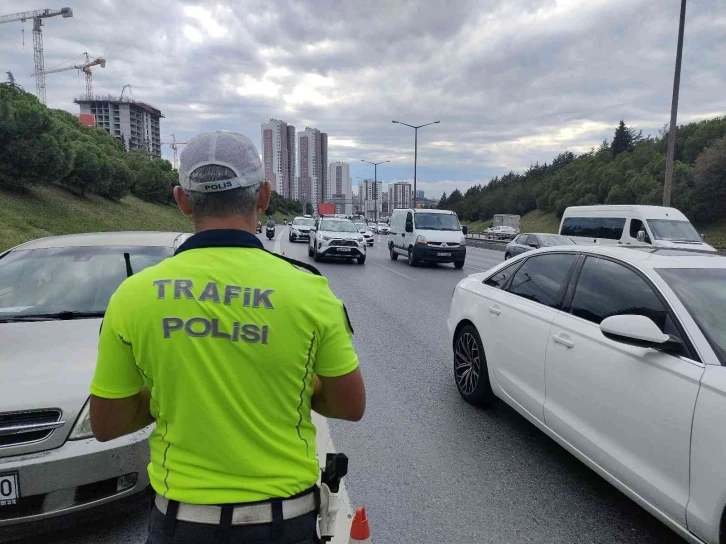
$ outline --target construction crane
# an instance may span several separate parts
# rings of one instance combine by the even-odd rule
[[[171,142],[162,142],[161,145],[170,145],[170,147],[173,151],[173,168],[178,171],[178,146],[187,144],[189,142],[183,141],[177,141],[175,134],[171,134],[172,139]]]
[[[132,89],[130,84],[128,84],[123,86],[120,98],[120,101],[123,101],[124,95],[125,92],[127,88],[129,89],[129,93],[133,99],[133,96]]]
[[[24,22],[29,19],[33,19],[33,39],[34,53],[35,73],[41,74],[36,79],[36,90],[38,98],[44,105],[46,102],[46,91],[44,69],[44,56],[42,34],[43,19],[58,16],[65,18],[73,17],[73,12],[71,8],[66,7],[58,10],[48,9],[24,12],[8,15],[0,16],[0,24],[18,21]]]
[[[86,61],[84,64],[55,69],[39,73],[30,74],[36,78],[45,77],[45,75],[76,69],[85,73],[86,81],[86,95],[87,99],[91,100],[93,99],[92,76],[91,67],[96,66],[100,66],[104,68],[106,64],[106,60],[100,57],[93,60],[91,60],[87,52],[83,52]]]

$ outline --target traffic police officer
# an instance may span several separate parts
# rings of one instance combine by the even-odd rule
[[[247,137],[234,133],[212,132],[194,137],[181,154],[180,185],[173,190],[180,210],[193,218],[196,233],[180,246],[173,257],[129,277],[111,298],[100,333],[98,360],[91,388],[91,424],[97,440],[105,441],[135,432],[156,421],[150,440],[149,477],[156,496],[151,514],[148,544],[225,542],[316,543],[317,482],[316,431],[311,419],[311,409],[326,417],[358,421],[365,410],[365,391],[352,341],[352,330],[343,304],[333,295],[325,278],[302,270],[266,251],[254,233],[259,214],[270,204],[271,184],[265,180],[258,152]]]

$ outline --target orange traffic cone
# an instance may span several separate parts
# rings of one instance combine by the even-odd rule
[[[356,510],[351,527],[349,544],[364,543],[370,543],[370,530],[367,515],[364,507],[358,507]]]

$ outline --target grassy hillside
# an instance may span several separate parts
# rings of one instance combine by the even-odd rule
[[[150,203],[129,195],[117,203],[96,195],[80,198],[57,186],[38,186],[23,194],[0,191],[0,251],[4,250],[29,240],[52,235],[92,232],[134,230],[150,230],[192,232],[192,223],[176,207]],[[277,212],[273,215],[280,226],[286,216],[290,222],[296,215]]]
[[[556,218],[555,213],[549,213],[538,210],[534,210],[522,216],[520,223],[520,229],[522,233],[531,232],[556,233],[559,229],[560,220]],[[706,225],[696,225],[696,229],[701,233],[705,235],[707,243],[715,247],[722,248],[726,248],[726,218],[720,221]],[[488,227],[492,219],[485,221],[479,221],[473,222],[463,221],[469,228],[470,232],[484,232]]]
[[[46,236],[84,232],[134,230],[164,230],[190,232],[192,228],[191,222],[174,207],[148,203],[132,196],[125,197],[119,203],[94,195],[83,198],[78,198],[62,188],[52,186],[34,187],[26,194],[0,192],[0,251],[29,240]]]
[[[521,232],[549,232],[554,233],[558,231],[560,221],[555,217],[554,213],[549,213],[538,210],[534,210],[521,217],[520,224]],[[471,232],[483,232],[490,226],[492,219],[484,221],[478,221],[474,222],[468,221],[462,221],[462,224],[466,224]]]

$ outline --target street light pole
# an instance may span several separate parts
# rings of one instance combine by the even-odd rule
[[[681,5],[675,69],[670,122],[668,142],[666,169],[663,196],[663,206],[670,206],[673,183],[675,152],[677,125],[677,115],[679,95],[681,65],[683,41],[686,7],[686,0],[681,0]]]
[[[414,162],[414,180],[413,195],[412,199],[413,203],[413,208],[416,209],[416,198],[417,176],[417,133],[418,129],[427,126],[434,124],[438,124],[441,122],[439,120],[421,125],[417,126],[412,125],[398,121],[394,120],[393,119],[392,123],[397,124],[401,124],[409,127],[414,129],[415,133],[415,139]]]
[[[388,163],[391,161],[389,160],[377,162],[373,162],[361,159],[361,161],[370,164],[374,166],[374,183],[373,190],[375,199],[374,210],[374,220],[377,225],[377,203],[378,197],[377,174],[377,166],[380,164]]]

